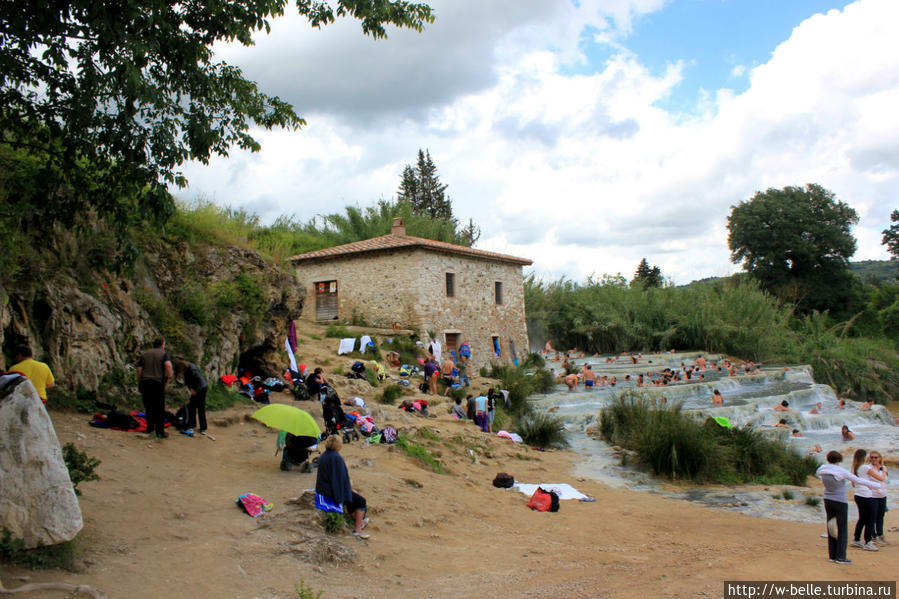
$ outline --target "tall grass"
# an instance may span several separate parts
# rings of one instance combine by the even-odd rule
[[[515,431],[520,435],[525,443],[532,446],[564,448],[569,446],[568,434],[561,419],[554,414],[547,412],[529,412],[521,416]]]
[[[501,388],[508,391],[511,407],[511,411],[515,414],[522,414],[527,408],[526,399],[534,393],[546,393],[552,390],[554,383],[552,375],[548,370],[542,369],[533,370],[508,364],[501,364],[493,363],[489,371],[489,376],[501,380]]]
[[[649,402],[634,392],[620,395],[618,401],[602,411],[600,417],[600,432],[608,442],[634,450],[641,461],[647,465],[657,474],[675,478],[728,483],[751,482],[804,485],[807,476],[815,471],[817,464],[813,457],[803,456],[776,440],[770,439],[752,428],[726,429],[709,419],[704,423],[697,420],[690,414],[682,411],[679,405],[658,409],[650,406]]]

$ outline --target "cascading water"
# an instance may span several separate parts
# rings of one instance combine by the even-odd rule
[[[701,372],[703,381],[695,373],[692,380],[664,386],[636,386],[637,375],[644,374],[645,380],[667,368],[682,371],[682,365],[691,366],[700,353],[643,354],[635,364],[628,355],[611,364],[603,357],[582,358],[572,361],[583,371],[584,364],[590,364],[598,381],[601,376],[618,378],[616,384],[585,388],[582,382],[574,392],[562,384],[549,394],[532,397],[531,403],[535,409],[552,411],[565,422],[574,448],[585,455],[577,470],[578,475],[596,479],[610,485],[666,494],[726,507],[761,516],[804,521],[819,521],[821,508],[810,507],[799,501],[787,502],[774,500],[771,492],[752,487],[704,487],[673,491],[662,481],[627,463],[621,453],[597,438],[600,411],[626,391],[635,391],[657,405],[680,403],[685,411],[692,412],[699,418],[725,416],[735,426],[751,426],[823,461],[824,453],[833,449],[849,454],[855,447],[881,451],[888,462],[899,457],[899,429],[896,420],[884,406],[875,405],[862,411],[858,402],[846,401],[844,408],[838,407],[838,398],[829,386],[815,383],[809,366],[764,366],[759,373],[729,375],[728,371],[709,368]],[[891,500],[899,486],[899,472],[892,472],[889,494]],[[856,436],[855,440],[844,441],[840,430],[845,424]],[[718,389],[724,399],[723,405],[712,405],[714,389]],[[787,411],[773,410],[785,400],[790,404]],[[721,356],[707,355],[708,363],[721,361]],[[799,429],[802,437],[792,437],[792,429]],[[547,362],[547,368],[559,368],[557,362]],[[821,407],[816,414],[810,413],[820,401]],[[773,426],[785,420],[786,428]],[[797,491],[796,500],[803,499]],[[823,450],[814,452],[817,445]]]

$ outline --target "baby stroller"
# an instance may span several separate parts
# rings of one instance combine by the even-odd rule
[[[282,458],[280,465],[281,471],[289,471],[292,465],[301,465],[301,472],[307,473],[312,471],[313,464],[309,461],[310,448],[314,447],[317,443],[317,438],[306,436],[296,436],[290,433],[284,433],[285,436],[283,441]]]
[[[360,437],[358,432],[355,428],[355,424],[354,420],[346,416],[341,406],[340,400],[335,390],[328,386],[322,388],[325,393],[325,398],[323,402],[323,416],[326,426],[326,432],[330,435],[342,434],[344,442],[348,443],[353,439],[358,440]]]

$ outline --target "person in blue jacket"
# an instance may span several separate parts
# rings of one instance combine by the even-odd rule
[[[319,459],[315,492],[331,499],[335,504],[344,506],[345,513],[352,515],[355,523],[354,535],[362,539],[368,539],[369,535],[362,531],[368,523],[366,516],[367,506],[366,499],[353,490],[345,463],[339,452],[342,447],[342,441],[339,435],[330,435],[324,442],[324,450]]]

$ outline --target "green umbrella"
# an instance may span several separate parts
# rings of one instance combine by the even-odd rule
[[[321,434],[321,430],[312,415],[296,407],[284,404],[268,404],[257,411],[251,416],[270,427],[285,431],[297,436],[306,436],[316,438]]]

